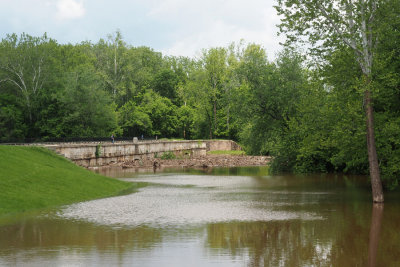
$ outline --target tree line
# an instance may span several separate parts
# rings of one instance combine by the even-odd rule
[[[138,136],[178,137],[187,139],[204,138],[230,138],[238,141],[252,109],[253,90],[263,94],[263,98],[270,99],[263,79],[278,78],[280,72],[285,76],[293,63],[299,70],[301,62],[288,52],[282,52],[281,63],[276,64],[268,61],[265,49],[256,44],[234,43],[227,47],[218,47],[203,50],[199,58],[164,56],[148,47],[134,47],[125,43],[120,32],[117,31],[104,39],[100,39],[97,43],[85,42],[78,44],[60,44],[46,35],[35,37],[24,33],[19,36],[15,34],[8,35],[0,42],[0,137],[1,141],[32,139],[45,140],[64,137],[102,137],[111,135],[131,137]],[[297,74],[291,74],[295,79],[289,83],[296,83]]]
[[[370,12],[374,12],[373,29],[367,29],[366,33],[373,31],[379,36],[367,52],[347,35],[341,40],[322,27],[323,21],[335,28],[323,14],[333,14],[335,19],[341,19],[335,8],[355,19],[352,24],[347,24],[356,41],[363,40],[362,32],[356,26],[361,17],[351,16],[361,10],[362,6],[351,7],[350,3],[334,5],[329,1],[292,1],[278,1],[277,11],[286,18],[281,25],[282,31],[290,40],[273,61],[268,60],[267,49],[258,44],[239,42],[228,46],[204,49],[198,58],[165,56],[148,47],[134,47],[126,43],[119,30],[96,43],[61,44],[45,35],[39,37],[11,34],[2,39],[0,46],[0,141],[34,138],[43,140],[62,137],[124,136],[153,136],[191,139],[210,138],[228,138],[239,141],[249,154],[274,156],[272,170],[296,172],[339,172],[363,174],[369,173],[369,165],[367,143],[366,108],[373,105],[376,153],[384,187],[396,188],[400,178],[400,10],[398,1],[366,1]],[[295,36],[310,36],[312,50],[300,50]],[[368,58],[357,53],[357,49],[373,56]],[[371,2],[380,2],[376,8]],[[339,31],[346,29],[339,24]],[[368,88],[369,100],[365,97]]]

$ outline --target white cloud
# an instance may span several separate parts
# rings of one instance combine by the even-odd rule
[[[219,46],[227,47],[231,42],[239,42],[242,38],[247,42],[256,43],[262,45],[266,50],[269,57],[274,58],[276,53],[281,49],[278,41],[283,41],[281,37],[277,37],[277,29],[275,25],[279,23],[279,19],[273,6],[273,0],[232,0],[228,1],[220,0],[187,1],[179,0],[164,0],[162,4],[153,6],[148,14],[151,17],[163,21],[175,21],[179,27],[169,33],[171,42],[168,46],[162,49],[163,54],[191,56],[195,55],[203,48],[207,48]]]
[[[135,46],[146,45],[167,55],[182,55],[192,57],[198,55],[201,49],[220,46],[225,47],[232,42],[239,42],[242,38],[248,43],[256,43],[262,45],[266,50],[269,57],[274,58],[275,53],[280,50],[279,41],[283,41],[281,37],[275,36],[278,29],[274,26],[279,23],[279,19],[273,6],[277,0],[111,0],[0,0],[0,37],[11,32],[21,33],[26,32],[32,35],[41,35],[45,32],[62,43],[75,42],[90,40],[94,42],[119,28],[128,43]]]
[[[82,2],[75,0],[59,0],[56,5],[57,10],[56,14],[56,18],[60,20],[66,20],[79,18],[84,16],[85,12],[85,9]]]

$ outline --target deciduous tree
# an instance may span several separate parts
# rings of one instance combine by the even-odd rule
[[[374,114],[372,93],[373,89],[371,85],[372,77],[372,69],[377,46],[380,37],[377,33],[377,9],[386,2],[382,0],[278,0],[278,6],[276,6],[278,14],[282,16],[282,22],[280,25],[281,32],[285,33],[289,44],[294,42],[301,43],[307,42],[310,51],[315,55],[321,55],[320,59],[335,48],[346,46],[351,49],[363,75],[362,80],[364,84],[364,102],[365,108],[368,156],[373,197],[373,202],[383,202],[384,200],[380,175],[375,141],[374,124]]]

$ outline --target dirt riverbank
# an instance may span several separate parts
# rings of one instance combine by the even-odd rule
[[[209,155],[201,157],[196,158],[176,159],[162,159],[158,158],[121,162],[110,164],[110,166],[120,166],[124,168],[147,167],[157,167],[155,168],[164,167],[200,167],[204,168],[213,167],[229,167],[252,166],[260,166],[267,165],[270,161],[270,157],[264,156],[254,156],[232,155]]]

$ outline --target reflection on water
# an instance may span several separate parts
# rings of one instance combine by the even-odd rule
[[[290,207],[294,204],[286,199],[287,192],[263,189],[260,182],[248,176],[217,176],[181,175],[152,175],[147,177],[124,180],[146,182],[158,185],[144,188],[137,193],[129,195],[91,201],[72,205],[60,212],[60,216],[73,219],[79,219],[102,225],[133,227],[144,225],[159,227],[203,224],[220,222],[241,221],[249,221],[293,220],[297,219],[306,220],[317,220],[323,218],[310,211],[293,209],[283,211],[282,206]],[[319,196],[309,192],[292,192],[291,199],[298,198],[300,202],[305,194],[311,194],[314,202],[306,204],[316,205]],[[328,192],[319,192],[323,195]]]
[[[382,221],[384,205],[383,203],[374,203],[372,209],[372,213],[370,230],[369,243],[368,265],[369,266],[376,266],[377,258],[377,250],[378,252],[380,234]]]
[[[109,167],[101,167],[93,169],[94,172],[108,176],[118,178],[124,178],[122,177],[130,178],[139,174],[152,174],[156,173],[161,174],[184,174],[211,175],[234,175],[257,176],[264,176],[268,175],[269,168],[266,166],[260,166],[256,167],[227,167],[205,168],[170,167],[163,167],[155,169],[151,167],[149,168],[143,168],[139,167],[133,168]]]
[[[134,194],[76,204],[57,210],[23,218],[15,222],[3,223],[0,227],[0,266],[224,266],[397,266],[400,249],[400,219],[398,194],[389,195],[385,207],[371,204],[368,182],[365,177],[343,177],[338,175],[296,176],[291,175],[268,176],[263,168],[239,169],[222,168],[211,170],[170,170],[154,173],[131,173],[119,170],[107,174],[129,181],[145,181],[151,184]]]

